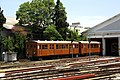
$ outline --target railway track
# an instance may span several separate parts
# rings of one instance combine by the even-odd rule
[[[57,66],[62,65],[65,63],[66,65],[66,63],[70,63],[78,61],[88,61],[89,59],[89,57],[82,57],[80,58],[71,58],[73,59],[69,58],[61,59],[50,60],[36,61],[27,61],[29,60],[25,61],[27,60],[22,60],[22,63],[21,61],[19,62],[10,62],[8,63],[0,62],[1,67],[0,65],[0,69],[4,69],[17,68],[27,67],[36,66],[41,66],[50,65],[48,64]],[[94,59],[101,58],[98,56],[91,56],[91,60]]]
[[[112,78],[116,78],[115,74],[120,73],[120,67],[119,69],[120,63],[120,58],[107,57],[105,58],[91,57],[89,62],[89,57],[80,58],[66,59],[65,61],[65,59],[53,61],[43,62],[43,65],[42,62],[37,62],[36,64],[34,63],[35,66],[33,67],[28,66],[23,68],[23,64],[22,66],[15,69],[4,70],[0,72],[0,73],[4,73],[4,76],[1,76],[0,79],[3,80],[14,80],[19,79],[28,80],[32,79],[47,80],[67,80],[84,79],[96,79]],[[31,64],[33,65],[32,62]]]

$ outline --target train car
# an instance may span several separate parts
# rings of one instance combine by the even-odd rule
[[[38,40],[36,41],[30,41],[26,43],[26,56],[29,58],[38,58],[42,57],[40,58],[44,57],[57,56],[74,55],[77,55],[79,52],[79,46],[78,42],[72,41],[74,42],[68,41],[42,41]]]
[[[91,41],[90,44],[90,49],[89,46],[89,42],[87,41],[81,41],[77,42],[73,41],[74,42],[70,41],[47,41],[33,40],[34,41],[30,41],[26,43],[26,56],[29,58],[41,58],[46,57],[61,56],[67,56],[65,55],[69,56],[73,56],[71,57],[75,56],[84,55],[89,55],[89,53],[93,54],[97,54],[100,53],[100,42]]]
[[[90,55],[91,54],[92,55],[92,54],[98,55],[100,53],[100,42],[97,42],[97,41],[92,41],[90,42],[90,45],[88,41],[79,41],[79,53],[80,53],[80,55]],[[91,53],[89,54],[89,53]]]

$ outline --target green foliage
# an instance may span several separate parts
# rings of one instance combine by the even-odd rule
[[[79,41],[86,41],[87,40],[87,36],[79,35]]]
[[[23,55],[25,52],[24,53],[25,45],[26,40],[27,40],[25,35],[23,36],[19,34],[21,33],[16,32],[15,31],[14,36],[1,36],[1,45],[3,45],[4,51],[7,52],[17,52],[18,54],[18,58],[19,56],[19,55]]]
[[[66,36],[67,28],[69,25],[66,21],[67,19],[65,9],[63,6],[63,4],[59,1],[61,0],[57,0],[54,10],[53,23],[55,24],[56,28],[60,34],[61,34],[64,39],[65,40],[66,40]]]
[[[22,36],[17,32],[15,32],[14,35],[14,42],[15,44],[14,45],[17,51],[19,50],[19,51],[24,48],[25,44],[24,44],[26,40],[26,36]]]
[[[79,31],[72,31],[72,39],[73,41],[78,40],[79,37],[78,32]]]
[[[14,41],[13,37],[8,36],[4,36],[4,38],[2,35],[2,41],[1,41],[4,46],[6,52],[10,52],[14,51],[15,47],[14,46]]]
[[[21,33],[15,32],[14,35],[14,44],[15,48],[14,51],[17,52],[18,52],[18,57],[21,57],[21,54],[23,56],[24,55],[25,57],[25,50],[24,52],[25,47],[25,43],[27,40],[26,36],[24,35],[25,36],[21,35],[19,34]]]
[[[66,21],[67,19],[65,9],[63,6],[63,4],[59,1],[61,0],[57,0],[54,10],[55,12],[53,18],[54,23],[57,28],[64,28],[69,26],[67,22]]]
[[[30,31],[28,32],[33,35],[29,35],[34,38],[30,38],[32,39],[49,40],[85,40],[86,38],[80,36],[77,31],[73,31],[68,29],[69,24],[67,22],[67,18],[65,8],[61,2],[59,1],[61,0],[57,0],[56,4],[55,5],[54,0],[33,0],[30,2],[26,2],[20,5],[20,7],[16,13],[17,19],[19,19],[19,24],[17,25],[21,25],[28,28],[26,29]]]
[[[70,30],[69,28],[69,31],[67,35],[67,37],[68,35],[67,40],[72,41],[70,40],[74,41],[77,41],[79,37],[78,38],[79,34],[78,36],[78,31]]]
[[[36,0],[32,0],[32,2],[26,2],[23,4],[21,4],[19,9],[16,13],[17,19],[20,19],[20,24],[25,24],[32,25],[32,27],[36,27],[39,28],[37,27],[41,28],[48,25],[48,23],[52,23],[50,22],[51,20],[51,18],[50,18],[52,14],[53,11],[52,10],[54,6],[54,0]],[[49,3],[47,2],[49,1]]]
[[[47,40],[63,40],[62,37],[56,29],[57,28],[53,25],[51,25],[47,27],[43,33],[44,33],[44,38],[45,36]]]
[[[79,35],[78,32],[79,31],[75,29],[73,30],[68,29],[68,32],[66,36],[67,39],[66,40],[72,41],[70,40],[75,41],[82,41],[87,40],[87,37],[82,35],[83,34]]]
[[[41,37],[39,38],[42,39],[42,36],[44,28],[51,24],[52,22],[52,18],[51,18],[53,15],[53,9],[55,5],[54,2],[54,0],[32,0],[32,2],[26,2],[22,4],[21,4],[19,9],[16,13],[17,19],[19,19],[19,25],[26,26],[27,24],[27,27],[31,27],[28,29],[30,29],[33,35],[33,36],[37,34],[36,38],[37,37]]]

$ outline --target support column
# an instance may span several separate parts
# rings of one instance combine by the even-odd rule
[[[118,37],[118,54],[120,57],[120,37]]]
[[[105,38],[102,38],[102,53],[104,57],[106,54],[106,47],[105,42],[106,44]]]

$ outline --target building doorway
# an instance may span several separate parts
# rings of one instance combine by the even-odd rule
[[[106,41],[106,56],[118,56],[119,55],[118,50],[118,38],[107,38],[105,39]]]

